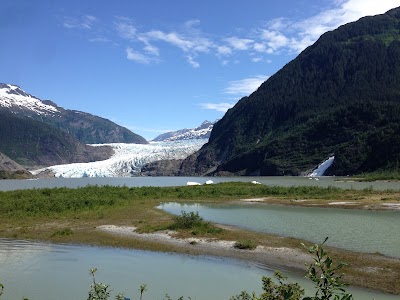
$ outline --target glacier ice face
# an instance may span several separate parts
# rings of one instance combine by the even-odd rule
[[[130,144],[118,143],[91,145],[94,146],[102,146],[106,145],[111,146],[114,150],[114,155],[110,158],[106,160],[87,163],[78,163],[52,166],[42,169],[31,171],[32,175],[36,175],[47,170],[53,172],[56,177],[71,178],[94,177],[118,177],[131,176],[140,171],[142,166],[148,163],[160,160],[183,159],[200,149],[208,140],[206,139],[195,139],[191,140],[164,142],[152,142],[149,144]]]

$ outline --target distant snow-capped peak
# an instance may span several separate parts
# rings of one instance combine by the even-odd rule
[[[168,132],[160,135],[156,137],[153,141],[176,141],[181,140],[204,139],[208,139],[210,136],[213,126],[216,122],[204,121],[201,125],[195,128],[191,129],[183,129],[171,132]]]
[[[60,111],[54,106],[43,103],[41,100],[29,94],[24,91],[19,87],[15,85],[7,84],[0,83],[0,107],[12,109],[26,110],[30,110],[39,115],[46,114],[54,114]]]

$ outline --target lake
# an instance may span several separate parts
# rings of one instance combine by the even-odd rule
[[[250,230],[275,234],[281,236],[287,236],[299,238],[318,243],[323,242],[325,238],[329,236],[328,245],[359,252],[379,252],[385,255],[400,258],[400,211],[378,211],[347,209],[267,205],[257,204],[212,204],[208,205],[198,204],[165,203],[157,207],[171,213],[178,215],[183,211],[192,212],[198,212],[205,220],[239,227]]]
[[[253,264],[230,259],[223,259],[204,256],[194,256],[121,249],[68,245],[58,245],[16,240],[0,239],[0,280],[5,286],[4,300],[21,300],[24,296],[32,300],[81,300],[86,298],[91,280],[89,269],[94,267],[98,268],[96,275],[97,282],[109,283],[112,288],[112,295],[121,292],[132,299],[138,299],[138,289],[140,284],[146,283],[149,287],[143,299],[154,300],[163,298],[167,292],[174,300],[181,296],[191,296],[193,300],[227,299],[243,290],[261,292],[261,275],[271,276],[272,271]],[[399,297],[358,289],[351,289],[357,299],[395,300]],[[312,291],[309,281],[296,275],[290,277]]]
[[[106,185],[135,187],[146,186],[184,186],[189,181],[194,181],[204,184],[207,180],[211,180],[216,183],[225,182],[232,182],[236,181],[245,182],[257,181],[263,184],[273,186],[312,186],[327,187],[331,186],[346,189],[361,189],[372,188],[378,190],[400,190],[400,182],[389,182],[385,181],[371,182],[366,182],[344,181],[348,178],[332,177],[321,177],[317,178],[295,177],[288,176],[282,177],[174,177],[108,177],[86,178],[52,178],[29,180],[0,180],[0,191],[5,191],[22,189],[45,188],[65,187],[72,188],[76,188],[91,185],[97,185],[102,186]]]

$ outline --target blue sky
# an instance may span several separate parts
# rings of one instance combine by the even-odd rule
[[[400,0],[292,0],[270,1],[263,0],[227,1],[149,0],[145,1],[125,0],[108,1],[98,0],[46,0],[36,1],[14,0],[0,0],[0,82],[16,84],[28,92],[42,99],[50,99],[65,108],[80,110],[107,118],[149,139],[153,138],[162,132],[197,126],[206,119],[212,121],[220,117],[242,97],[250,94],[265,80],[294,58],[306,47],[316,41],[321,34],[364,16],[379,14],[400,5]]]

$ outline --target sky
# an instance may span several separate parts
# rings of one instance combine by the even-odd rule
[[[205,120],[213,121],[219,118],[241,98],[252,93],[266,80],[318,39],[320,35],[343,24],[357,20],[364,16],[380,14],[400,5],[400,0],[283,0],[279,1],[257,0],[205,0],[199,1],[177,0],[114,0],[42,0],[38,1],[18,0],[0,0],[0,82],[19,85],[25,91],[43,100],[51,100],[64,108],[83,111],[109,119],[127,128],[149,140],[164,132],[198,126]]]

